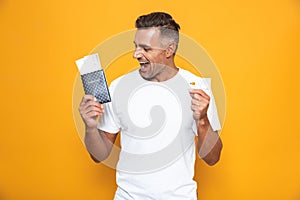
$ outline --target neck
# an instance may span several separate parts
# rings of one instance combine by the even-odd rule
[[[173,62],[171,63],[170,63],[164,67],[158,75],[154,78],[149,81],[152,81],[157,82],[161,82],[166,81],[172,78],[176,75],[179,70],[176,66],[174,62]]]

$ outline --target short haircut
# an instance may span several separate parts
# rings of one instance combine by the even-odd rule
[[[137,18],[135,25],[135,27],[139,29],[157,27],[160,31],[160,33],[162,37],[170,39],[174,42],[176,43],[176,50],[178,45],[179,39],[179,33],[180,25],[177,23],[175,21],[170,14],[162,12],[152,12],[152,13],[144,15],[141,16]]]

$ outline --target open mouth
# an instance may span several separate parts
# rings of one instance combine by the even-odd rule
[[[139,62],[141,67],[143,67],[151,63],[147,61],[145,62]]]
[[[145,72],[149,69],[150,65],[150,62],[148,61],[144,61],[146,62],[139,62],[140,64],[140,70],[141,72]]]

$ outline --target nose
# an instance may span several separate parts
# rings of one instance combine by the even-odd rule
[[[142,53],[141,48],[137,47],[137,49],[136,47],[133,55],[133,58],[137,59],[142,57]]]

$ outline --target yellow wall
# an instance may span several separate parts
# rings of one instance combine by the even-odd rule
[[[198,159],[196,177],[199,183],[199,198],[205,200],[221,199],[240,200],[264,199],[293,200],[300,199],[300,166],[299,155],[300,138],[298,129],[300,106],[298,75],[300,71],[300,2],[296,0],[275,1],[269,0],[237,1],[162,0],[142,1],[133,0],[125,1],[92,0],[82,1],[44,1],[38,0],[20,1],[0,0],[0,74],[0,89],[1,93],[0,108],[1,125],[0,154],[0,199],[9,200],[38,199],[112,199],[115,187],[115,171],[101,164],[94,164],[90,159],[75,129],[72,112],[72,90],[77,71],[74,61],[90,52],[96,45],[113,35],[133,28],[135,18],[141,14],[159,10],[170,12],[181,25],[183,33],[193,38],[207,50],[217,65],[224,81],[227,98],[227,109],[225,123],[221,134],[224,144],[222,159],[215,167],[208,167]]]

